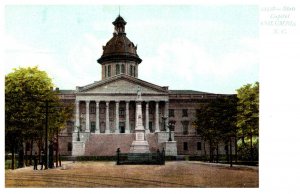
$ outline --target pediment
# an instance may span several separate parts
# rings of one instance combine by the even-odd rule
[[[107,80],[103,80],[83,87],[80,87],[78,93],[109,94],[136,94],[139,86],[140,89],[142,94],[168,94],[168,89],[165,87],[158,86],[142,80],[124,75],[119,75],[121,76],[116,76]]]

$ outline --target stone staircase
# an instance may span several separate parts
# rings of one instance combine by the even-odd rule
[[[117,148],[120,148],[121,153],[129,153],[131,144],[134,140],[135,136],[135,134],[90,134],[90,136],[87,140],[85,144],[85,150],[84,155],[89,156],[112,156],[116,155],[116,152]],[[157,134],[146,134],[146,140],[148,141],[149,145],[150,152],[156,152],[156,151],[159,147],[158,143],[157,142]]]

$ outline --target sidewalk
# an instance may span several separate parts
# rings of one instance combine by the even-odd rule
[[[211,166],[216,166],[233,168],[243,169],[241,168],[246,169],[251,169],[258,170],[259,168],[259,166],[255,166],[241,165],[237,165],[233,163],[232,166],[233,167],[230,167],[230,164],[218,163],[212,163],[200,161],[188,161],[188,163],[197,164],[201,164]]]

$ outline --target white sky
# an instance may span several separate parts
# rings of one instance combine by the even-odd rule
[[[258,53],[259,39],[259,7],[255,5],[219,5],[175,5],[171,6],[163,5],[121,5],[121,16],[127,21],[126,30],[129,39],[138,45],[138,54],[143,61],[140,65],[139,72],[139,78],[152,83],[163,86],[168,86],[172,89],[190,89],[207,92],[220,93],[235,93],[235,90],[245,84],[259,81],[259,58]],[[101,66],[95,61],[102,55],[102,46],[112,37],[113,29],[112,23],[118,15],[118,5],[112,5],[58,5],[54,6],[40,5],[6,5],[5,10],[5,73],[11,72],[13,67],[24,66],[33,66],[37,65],[51,76],[56,86],[62,89],[73,89],[77,86],[82,86],[101,79]]]

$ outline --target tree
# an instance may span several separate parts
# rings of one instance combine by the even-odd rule
[[[219,96],[215,99],[210,100],[209,102],[205,104],[201,107],[200,111],[198,111],[196,116],[196,120],[194,124],[198,133],[204,141],[208,141],[210,146],[210,161],[214,160],[213,159],[213,153],[216,148],[217,150],[217,161],[218,159],[218,145],[221,141],[228,142],[229,137],[235,136],[236,130],[236,104],[237,100],[235,95],[230,95],[226,96]]]
[[[57,105],[61,105],[58,96],[52,91],[53,83],[45,71],[41,71],[36,67],[30,67],[26,68],[20,68],[14,69],[14,71],[5,76],[5,134],[6,146],[12,153],[12,159],[14,158],[14,154],[16,150],[19,150],[21,155],[22,154],[21,150],[23,149],[23,142],[30,140],[36,141],[36,140],[41,138],[44,133],[45,119],[45,102],[52,102]],[[51,110],[53,115],[52,119],[54,121],[50,123],[53,127],[57,127],[65,122],[66,117],[61,117],[65,110],[64,108],[62,109],[55,109]],[[15,163],[13,159],[11,164]],[[22,164],[22,161],[18,162]],[[13,164],[11,168],[14,168]]]
[[[238,115],[237,119],[238,135],[241,142],[239,145],[239,149],[242,154],[242,157],[250,159],[252,161],[258,157],[257,149],[255,150],[257,154],[256,153],[254,157],[253,140],[258,146],[259,126],[259,82],[255,82],[254,84],[248,84],[243,86],[237,90],[238,104]],[[246,155],[250,155],[249,157]]]

